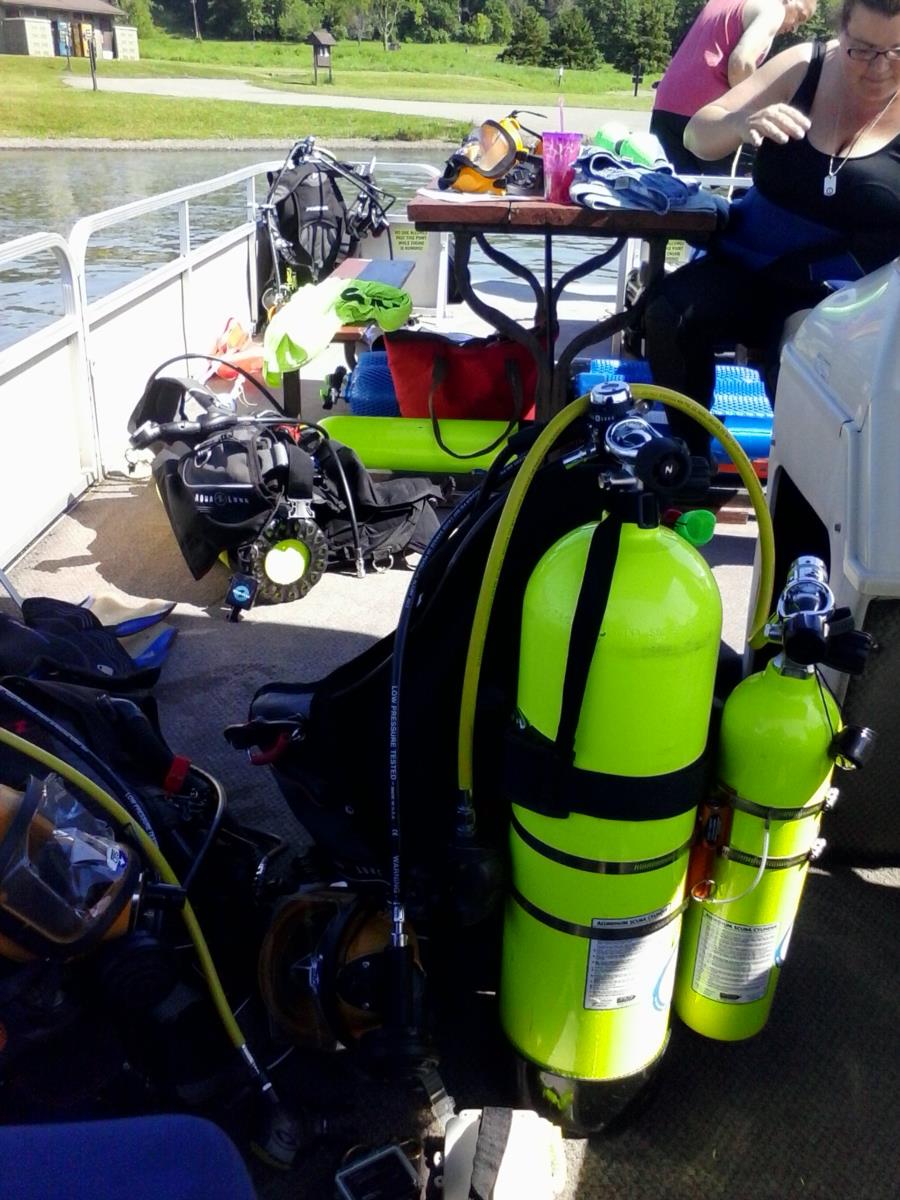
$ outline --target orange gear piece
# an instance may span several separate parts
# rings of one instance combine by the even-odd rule
[[[246,369],[250,369],[240,360],[240,352],[244,350],[251,337],[237,319],[232,317],[228,319],[222,332],[216,340],[211,353],[217,356],[231,359]],[[224,379],[235,379],[238,373],[223,363],[217,363],[215,369],[215,375]]]

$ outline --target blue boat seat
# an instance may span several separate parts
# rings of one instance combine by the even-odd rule
[[[764,460],[768,458],[772,431],[773,412],[759,371],[755,367],[717,363],[714,399],[712,411],[723,423],[751,460]],[[595,385],[616,380],[632,383],[653,383],[649,365],[644,359],[592,359],[587,370],[575,374],[574,381],[577,395],[585,395]],[[664,410],[658,403],[650,414],[650,420],[656,425],[667,428]],[[720,442],[713,440],[712,451],[718,463],[731,462]]]
[[[178,1114],[102,1120],[0,1127],[0,1194],[13,1200],[227,1200],[257,1200],[248,1170],[233,1142],[215,1123],[201,1117]]]

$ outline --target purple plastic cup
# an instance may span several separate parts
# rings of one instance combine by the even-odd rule
[[[542,135],[543,153],[544,199],[553,203],[570,204],[569,189],[574,177],[573,164],[581,148],[582,138],[581,133],[548,131]]]

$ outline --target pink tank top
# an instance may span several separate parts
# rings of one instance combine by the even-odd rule
[[[706,104],[718,99],[729,90],[727,70],[729,58],[744,32],[742,16],[746,0],[709,0],[698,16],[677,50],[656,90],[654,109],[690,117]]]

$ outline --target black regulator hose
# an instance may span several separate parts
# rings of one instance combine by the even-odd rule
[[[327,436],[327,431],[322,431],[326,433],[326,437],[319,451],[320,456],[324,450],[326,456],[330,455],[338,474],[347,507],[353,542],[355,563],[357,576],[361,579],[365,574],[365,568],[357,516],[353,497],[343,464],[340,459],[339,452],[334,449]],[[314,426],[317,430],[321,427]]]
[[[480,487],[466,494],[440,526],[422,554],[406,592],[398,619],[391,662],[389,721],[389,792],[390,876],[392,913],[399,915],[401,921],[405,921],[402,902],[401,851],[401,811],[399,769],[400,760],[399,741],[402,677],[410,629],[420,598],[422,583],[437,555],[470,515],[474,516],[486,503],[485,492],[488,486],[487,476]],[[516,471],[515,464],[505,466],[490,482],[497,487]],[[491,514],[481,512],[476,528]]]
[[[247,370],[221,356],[198,352],[190,352],[172,356],[156,366],[147,381],[147,386],[156,378],[161,370],[176,362],[198,359],[223,364],[233,370],[247,380],[270,402],[279,413],[287,415],[282,405],[268,388],[258,380]]]
[[[418,1026],[414,958],[409,939],[403,893],[402,862],[402,835],[399,769],[399,735],[401,683],[409,632],[417,608],[422,582],[436,556],[469,512],[475,508],[480,493],[473,490],[459,503],[428,544],[417,565],[404,598],[395,634],[390,677],[388,786],[390,943],[385,950],[385,1012],[382,1027],[364,1036],[362,1046],[380,1057],[429,1059],[432,1053]]]

